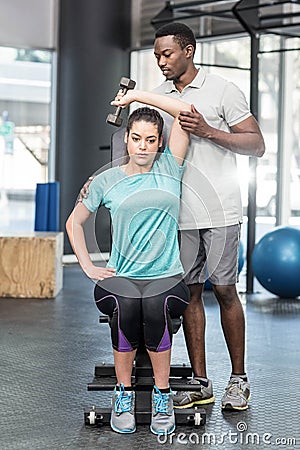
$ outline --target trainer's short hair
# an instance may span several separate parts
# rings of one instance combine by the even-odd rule
[[[172,23],[166,24],[161,27],[156,31],[155,35],[155,39],[166,36],[173,36],[175,41],[179,44],[183,50],[187,45],[193,45],[195,51],[196,47],[196,40],[193,31],[186,25],[182,23],[174,22]]]

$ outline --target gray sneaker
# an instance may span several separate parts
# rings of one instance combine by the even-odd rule
[[[201,390],[197,391],[179,391],[175,394],[173,399],[174,403],[174,408],[188,408],[194,405],[200,405],[209,404],[214,402],[213,389],[211,380],[207,379],[209,385],[205,386],[197,379],[193,378],[187,382],[187,384],[194,385],[201,385]]]
[[[134,415],[135,399],[135,392],[133,391],[128,392],[124,390],[124,385],[122,384],[118,387],[116,386],[113,393],[112,400],[112,408],[110,425],[113,430],[119,433],[133,433],[136,429],[135,419]]]
[[[249,382],[245,381],[241,378],[231,378],[225,390],[225,394],[223,396],[221,404],[222,409],[229,410],[246,410],[248,407],[248,403],[250,399],[250,386]]]
[[[150,429],[153,433],[157,435],[164,434],[168,434],[172,433],[175,429],[175,416],[173,406],[173,393],[162,393],[155,385],[152,392],[152,417],[151,422]]]

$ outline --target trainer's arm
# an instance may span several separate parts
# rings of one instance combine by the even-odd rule
[[[181,111],[179,117],[180,124],[183,129],[199,137],[203,138],[228,149],[235,153],[251,156],[262,157],[265,151],[265,145],[263,137],[257,122],[253,116],[251,116],[237,124],[231,127],[231,133],[217,129],[208,124],[201,113],[195,109],[195,111]]]

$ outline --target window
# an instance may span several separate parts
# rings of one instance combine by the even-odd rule
[[[277,225],[300,225],[300,185],[299,181],[300,163],[299,125],[300,119],[300,84],[299,80],[300,60],[300,38],[287,38],[266,35],[261,38],[260,74],[261,112],[260,122],[264,131],[264,136],[266,143],[266,153],[263,159],[258,161],[258,205],[260,214],[272,216],[275,224],[275,214],[277,217]],[[274,180],[267,179],[267,172],[269,177],[273,176]],[[263,165],[268,167],[264,169]]]
[[[50,141],[50,112],[51,90],[51,71],[52,53],[48,51],[0,47],[0,186],[0,232],[28,232],[34,230],[35,193],[36,183],[48,182],[48,160]]]

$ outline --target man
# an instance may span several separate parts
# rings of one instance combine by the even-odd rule
[[[220,307],[221,322],[232,365],[232,372],[221,403],[223,409],[243,410],[247,409],[250,396],[250,386],[244,366],[245,340],[245,323],[243,310],[236,289],[238,255],[242,209],[236,164],[236,154],[261,157],[265,150],[264,141],[259,126],[249,110],[245,97],[238,87],[218,76],[208,73],[201,67],[198,71],[193,62],[196,43],[192,29],[181,23],[170,23],[159,28],[155,35],[154,52],[158,65],[166,79],[154,92],[173,96],[194,105],[191,112],[181,112],[179,118],[182,128],[190,133],[191,139],[186,159],[187,163],[183,178],[180,221],[181,257],[186,273],[185,280],[190,290],[191,300],[184,314],[184,332],[189,356],[194,376],[190,383],[201,385],[201,389],[194,392],[178,392],[174,397],[174,407],[183,408],[214,402],[212,382],[207,378],[205,351],[205,313],[202,298],[204,282],[209,278]],[[168,129],[171,122],[171,117],[163,115]]]
[[[235,85],[217,76],[205,72],[202,67],[198,70],[194,65],[193,60],[196,44],[192,30],[182,23],[170,23],[157,30],[155,37],[154,52],[158,65],[166,79],[154,92],[174,96],[194,105],[193,112],[182,112],[179,117],[182,128],[191,133],[191,140],[187,158],[187,164],[182,183],[182,204],[180,222],[182,259],[186,272],[185,280],[190,289],[191,301],[184,314],[184,331],[188,352],[194,375],[191,384],[201,384],[201,391],[193,392],[178,392],[174,399],[174,406],[180,408],[210,403],[214,401],[212,382],[207,377],[205,355],[205,314],[202,299],[203,285],[208,275],[220,307],[221,322],[232,365],[232,373],[221,403],[223,409],[243,410],[247,409],[250,396],[250,386],[244,366],[245,334],[245,324],[243,310],[236,289],[238,252],[242,211],[239,187],[237,179],[236,154],[261,157],[265,150],[264,141],[257,122],[250,112],[243,94]]]

